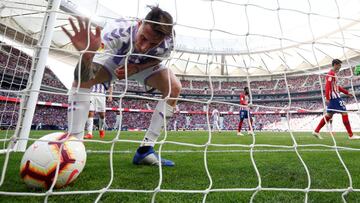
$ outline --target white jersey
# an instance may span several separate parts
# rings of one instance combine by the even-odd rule
[[[220,115],[219,111],[216,109],[215,108],[212,112],[212,117],[214,120],[218,120]]]
[[[120,66],[122,66],[125,64],[126,54],[131,53],[136,54],[134,47],[134,41],[136,34],[138,31],[138,24],[139,23],[123,19],[118,19],[113,21],[106,23],[102,32],[102,38],[103,52],[95,54],[93,62],[103,65],[109,72],[112,76],[112,79],[116,79],[115,78],[114,70]],[[165,58],[169,56],[171,51],[173,47],[173,41],[172,37],[166,37],[162,43],[155,47],[149,50],[146,54],[147,55],[155,56]],[[143,64],[152,58],[151,57],[135,55],[131,55],[128,59],[128,63],[135,64]]]
[[[103,83],[99,83],[101,84],[96,84],[92,86],[91,91],[90,102],[90,106],[89,111],[98,112],[105,112],[106,110],[106,98],[105,96],[107,88],[106,87]],[[102,95],[99,95],[100,94]]]

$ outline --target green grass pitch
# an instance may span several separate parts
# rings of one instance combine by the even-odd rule
[[[207,194],[206,202],[249,202],[254,191],[233,191],[219,192],[215,189],[243,188],[253,189],[258,186],[258,178],[252,164],[249,148],[236,146],[230,147],[209,146],[207,156],[208,169],[212,179],[212,189],[216,190]],[[122,192],[108,192],[103,195],[99,202],[150,202],[153,195],[152,191],[159,185],[159,167],[154,167],[133,165],[131,161],[138,144],[134,143],[117,142],[114,148],[113,159],[114,179],[109,189],[140,190],[150,191],[146,193]],[[167,143],[162,146],[162,157],[175,161],[176,167],[162,169],[163,177],[160,189],[169,190],[205,190],[211,185],[204,166],[204,147],[185,146]],[[260,174],[262,188],[294,188],[303,189],[307,187],[308,183],[306,172],[294,150],[287,150],[277,147],[265,147],[255,146],[254,151],[254,159]],[[343,189],[349,187],[349,179],[335,151],[321,146],[298,147],[299,152],[311,173],[311,189]],[[91,191],[99,190],[107,186],[110,180],[110,144],[86,142],[86,150],[97,151],[99,153],[88,153],[86,166],[78,179],[68,186],[54,191]],[[34,191],[27,188],[20,178],[19,173],[19,166],[23,153],[11,153],[4,182],[0,187],[0,191],[23,192],[35,192],[40,193],[45,191]],[[254,202],[304,202],[305,192],[261,191],[255,195]],[[360,188],[360,151],[354,150],[340,150],[340,154],[349,170],[353,181],[353,188]],[[185,143],[200,144],[206,144],[209,138],[209,133],[205,131],[194,131],[192,132],[169,132],[166,140]],[[158,192],[155,198],[155,202],[202,202],[204,193],[190,193]],[[256,136],[256,144],[287,145],[292,147],[293,143],[289,133],[280,133],[258,132]],[[241,144],[250,145],[253,141],[251,136],[238,137],[235,132],[223,132],[221,133],[212,133],[211,144]],[[99,193],[68,195],[51,195],[47,202],[94,202]],[[309,144],[320,144],[333,145],[333,141],[327,132],[323,134],[325,140],[317,140],[309,133],[293,133],[298,145]],[[341,196],[342,192],[309,192],[309,202],[342,202]],[[0,202],[44,202],[44,196],[18,196],[0,195]],[[336,133],[335,137],[338,146],[360,148],[360,141],[354,140],[348,140],[345,133]],[[120,140],[142,140],[144,132],[121,132]],[[360,192],[351,192],[346,196],[347,202],[360,202]],[[37,138],[51,132],[46,131],[32,131],[30,138]],[[116,132],[107,132],[106,141],[115,138]],[[5,154],[0,154],[0,171],[4,166]],[[0,131],[0,138],[4,138],[6,131]],[[5,144],[0,142],[1,149]],[[98,139],[97,132],[94,139]]]

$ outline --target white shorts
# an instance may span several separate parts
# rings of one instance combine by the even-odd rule
[[[106,98],[104,94],[103,96],[91,94],[90,99],[90,106],[89,111],[98,112],[106,112]],[[94,93],[97,94],[99,93]]]
[[[141,84],[145,86],[146,92],[148,89],[148,87],[146,85],[148,77],[149,78],[154,74],[168,68],[164,65],[162,64],[158,64],[158,65],[151,67],[148,68],[142,71],[128,77],[128,79],[137,81]],[[111,70],[104,66],[105,68],[111,76],[113,81],[117,79],[117,77],[115,74],[115,70]]]
[[[163,70],[167,69],[167,67],[166,66],[162,64],[158,64],[158,65],[151,67],[148,68],[129,77],[129,79],[135,80],[139,82],[143,85],[146,85],[147,79],[151,77],[154,74]]]

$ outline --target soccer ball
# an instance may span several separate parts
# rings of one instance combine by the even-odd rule
[[[76,179],[84,168],[86,161],[86,153],[84,144],[73,136],[68,136],[67,133],[60,132],[56,132],[44,136],[32,144],[25,152],[21,161],[20,170],[20,176],[29,188],[41,188],[48,189],[52,184],[54,179],[59,158],[60,158],[60,162],[57,180],[54,187],[59,188],[64,187]],[[63,141],[68,137],[67,141],[63,142],[63,147],[60,153],[61,140]],[[48,140],[50,141],[43,141]]]

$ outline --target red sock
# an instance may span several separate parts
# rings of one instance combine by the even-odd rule
[[[347,113],[346,115],[342,115],[342,117],[343,123],[350,137],[353,135],[353,134],[350,123],[348,117]]]
[[[240,120],[239,124],[238,125],[238,132],[240,132],[242,127],[243,120]]]
[[[315,128],[315,132],[317,132],[318,133],[325,124],[327,122],[331,119],[331,117],[327,115],[325,115],[321,120],[316,129]]]

